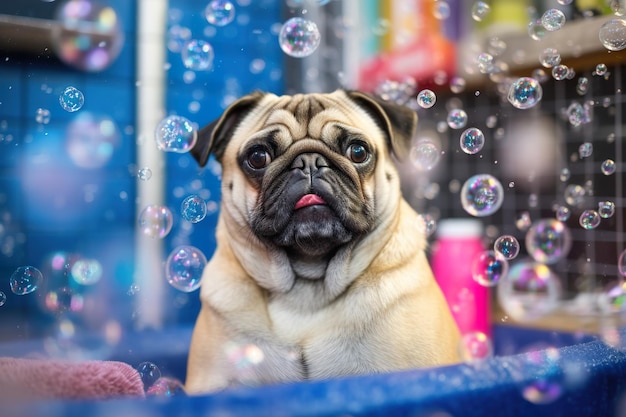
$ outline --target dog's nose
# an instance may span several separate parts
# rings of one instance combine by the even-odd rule
[[[325,157],[317,153],[305,153],[297,156],[292,163],[291,168],[294,169],[301,170],[304,174],[312,176],[316,173],[322,168],[329,167],[328,162]]]

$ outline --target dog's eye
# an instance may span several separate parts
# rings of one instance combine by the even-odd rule
[[[261,148],[255,148],[250,151],[247,158],[247,162],[250,168],[257,170],[263,169],[271,162],[271,158],[269,153],[265,149]]]
[[[347,156],[355,163],[362,163],[366,161],[369,155],[367,148],[363,144],[357,143],[353,143],[348,147],[347,152]]]

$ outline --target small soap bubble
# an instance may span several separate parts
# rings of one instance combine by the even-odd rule
[[[503,277],[508,273],[508,261],[498,253],[494,251],[485,251],[479,255],[474,261],[471,269],[473,279],[479,284],[486,287],[492,287],[498,284]]]
[[[510,260],[516,258],[519,253],[520,249],[520,245],[518,241],[514,236],[510,235],[503,235],[498,237],[494,243],[494,251],[505,259]]]
[[[522,261],[513,265],[507,274],[497,287],[497,295],[498,301],[506,314],[517,321],[530,321],[549,313],[558,307],[562,291],[559,279],[546,264],[527,261]]]
[[[473,5],[471,9],[471,15],[474,21],[480,22],[484,20],[488,15],[490,11],[490,6],[486,2],[480,1],[476,1]]]
[[[170,253],[166,261],[165,270],[165,275],[168,283],[178,290],[185,292],[191,292],[197,290],[201,283],[202,274],[207,261],[206,257],[198,248],[191,246],[179,246]]]
[[[468,118],[467,114],[464,110],[460,109],[453,109],[448,112],[447,118],[447,123],[450,128],[454,129],[458,129],[463,128],[467,124]]]
[[[588,92],[589,81],[587,77],[580,77],[577,82],[576,90],[579,95],[584,95]]]
[[[560,397],[563,391],[563,387],[556,381],[545,378],[539,378],[523,388],[522,393],[523,398],[532,403],[541,405],[553,403],[555,401]]]
[[[37,123],[42,124],[48,124],[50,121],[50,112],[48,109],[42,108],[38,108],[36,111],[35,120]]]
[[[138,171],[138,178],[143,181],[148,181],[152,176],[152,172],[150,168],[146,167],[142,168]]]
[[[619,51],[626,48],[626,21],[622,19],[611,19],[603,24],[600,28],[599,33],[599,38],[604,47],[610,51]]]
[[[498,117],[494,115],[491,115],[487,117],[486,122],[486,126],[489,128],[495,128],[497,125],[498,121]]]
[[[529,35],[532,39],[537,41],[542,39],[546,36],[547,32],[542,23],[540,19],[531,21],[528,25],[527,30]]]
[[[460,342],[459,354],[461,359],[465,362],[471,362],[486,359],[493,355],[493,347],[490,338],[485,334],[481,332],[471,332],[462,335]]]
[[[527,231],[530,227],[532,224],[532,220],[529,212],[527,211],[521,211],[523,212],[519,213],[516,219],[515,224],[516,228],[521,231]]]
[[[174,25],[169,28],[166,36],[167,46],[170,51],[174,53],[180,53],[185,45],[191,40],[192,33],[190,29],[186,27],[178,25]]]
[[[565,80],[568,76],[569,72],[569,68],[565,65],[561,64],[553,67],[551,72],[554,79],[558,81]]]
[[[74,112],[79,110],[83,107],[84,103],[84,96],[82,92],[76,88],[72,86],[67,86],[64,90],[59,97],[59,101],[62,108],[66,111],[70,112]]]
[[[155,135],[157,146],[160,150],[168,152],[185,153],[191,150],[197,141],[197,130],[190,120],[182,116],[173,115],[165,118],[159,123],[156,129]]]
[[[16,269],[11,276],[9,282],[12,292],[17,295],[25,295],[34,292],[43,282],[43,275],[38,269],[32,266],[21,266]]]
[[[306,57],[315,52],[319,45],[321,40],[321,36],[317,25],[312,21],[297,17],[295,17],[286,21],[282,26],[279,35],[279,44],[284,53],[292,57],[299,58]]]
[[[144,386],[144,391],[150,388],[161,376],[161,372],[157,365],[151,362],[143,362],[138,365],[136,369],[140,376]]]
[[[128,296],[133,296],[137,294],[140,290],[140,289],[139,285],[135,284],[131,284],[126,292]]]
[[[488,216],[496,212],[501,206],[503,202],[504,193],[502,185],[498,179],[489,174],[479,174],[469,178],[462,187],[460,196],[463,209],[468,213],[473,216],[479,217]]]
[[[564,191],[564,197],[567,204],[573,207],[579,206],[583,203],[587,193],[584,187],[577,184],[569,184]]]
[[[422,171],[426,171],[432,169],[439,161],[441,154],[439,147],[436,143],[429,139],[419,139],[410,150],[410,160],[416,168]]]
[[[594,72],[594,73],[599,76],[602,76],[606,74],[608,69],[606,65],[602,63],[598,64],[597,65]]]
[[[423,224],[424,234],[428,237],[432,236],[436,230],[437,228],[437,222],[435,218],[429,214],[422,215],[423,219]]]
[[[591,156],[593,152],[593,147],[592,143],[588,142],[585,142],[579,146],[578,152],[581,159],[586,158]]]
[[[467,129],[461,134],[460,139],[460,146],[463,151],[468,154],[475,154],[479,152],[484,146],[485,142],[485,138],[483,133],[480,129],[473,127]]]
[[[542,65],[547,68],[551,68],[560,64],[561,60],[561,56],[556,48],[544,48],[539,57],[539,60]]]
[[[616,170],[616,166],[615,162],[611,159],[607,159],[602,162],[601,167],[601,172],[606,176],[614,174]]]
[[[595,229],[599,226],[601,222],[601,218],[599,214],[596,210],[586,210],[581,213],[579,219],[579,223],[581,227],[587,230]]]
[[[508,101],[515,107],[519,109],[526,109],[534,106],[542,99],[542,87],[535,79],[527,77],[521,77],[515,82],[511,84],[507,97]]]
[[[566,206],[559,206],[556,211],[555,214],[556,219],[562,222],[566,222],[570,217],[571,213],[570,209]]]
[[[626,250],[622,251],[622,252],[618,258],[618,270],[620,274],[624,277],[626,277]]]
[[[173,216],[171,212],[167,207],[158,205],[149,205],[143,209],[139,215],[138,224],[143,234],[152,238],[159,238],[161,239],[168,235],[172,228],[173,224]]]
[[[466,81],[465,79],[461,77],[456,76],[451,78],[450,83],[450,89],[453,93],[457,94],[460,93],[464,91],[466,86]]]
[[[207,21],[211,24],[217,26],[224,26],[232,22],[235,16],[235,8],[232,2],[225,0],[213,0],[209,2],[204,11],[204,15]]]
[[[570,179],[571,175],[571,171],[567,168],[563,168],[560,173],[559,177],[561,182],[566,182]]]
[[[601,218],[609,218],[613,216],[615,212],[615,203],[611,201],[600,201],[598,204],[598,214],[599,214]]]
[[[528,231],[525,239],[526,249],[528,253],[535,261],[546,264],[553,264],[566,257],[571,248],[572,242],[571,232],[564,223],[558,220],[549,218],[540,220],[534,223]]]
[[[103,270],[101,263],[97,260],[84,258],[76,261],[72,266],[71,271],[71,275],[75,282],[82,285],[92,285],[98,282],[102,276]]]
[[[439,20],[445,20],[449,18],[450,14],[450,6],[448,2],[444,0],[439,0],[435,2],[435,4],[433,12],[434,17]]]
[[[212,66],[214,55],[212,46],[207,42],[202,40],[192,39],[184,45],[181,51],[181,56],[183,64],[186,68],[196,71],[204,71],[209,70]]]
[[[207,211],[206,201],[197,195],[190,195],[185,198],[181,204],[181,213],[183,218],[188,221],[192,223],[197,223],[203,220],[206,217]]]
[[[417,96],[417,102],[419,106],[426,109],[433,107],[436,102],[436,95],[433,91],[428,89],[424,89],[419,92]]]
[[[1,307],[6,304],[7,298],[7,297],[5,293],[1,291],[0,292],[0,307]]]
[[[477,60],[478,68],[480,72],[484,74],[489,74],[495,71],[495,65],[493,56],[489,53],[483,52],[478,55]]]
[[[184,396],[186,395],[183,384],[178,380],[174,378],[166,377],[160,377],[151,385],[145,390],[147,396],[164,397],[169,397]]]
[[[541,18],[541,22],[543,27],[548,31],[556,31],[562,28],[566,21],[566,18],[563,12],[557,9],[550,9],[545,11]]]

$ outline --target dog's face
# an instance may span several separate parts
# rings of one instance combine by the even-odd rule
[[[331,256],[339,247],[368,234],[381,219],[393,215],[400,197],[397,172],[391,160],[391,154],[401,157],[407,152],[418,119],[412,110],[380,101],[363,93],[338,90],[331,94],[314,94],[277,97],[271,94],[256,93],[242,98],[231,105],[219,119],[202,129],[192,153],[202,166],[212,152],[222,166],[222,207],[244,232],[249,231],[262,242],[285,250],[288,254],[299,258]]]

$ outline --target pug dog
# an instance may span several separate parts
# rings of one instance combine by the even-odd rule
[[[252,385],[330,378],[347,375],[379,373],[458,363],[459,331],[431,271],[425,253],[426,242],[423,220],[402,197],[395,160],[407,155],[417,124],[416,112],[357,91],[338,90],[328,94],[300,94],[287,97],[258,92],[243,97],[231,104],[219,119],[200,130],[191,153],[203,167],[212,153],[222,167],[221,206],[216,232],[217,247],[203,274],[200,293],[201,307],[192,335],[185,389],[190,394],[206,393],[241,384]]]

